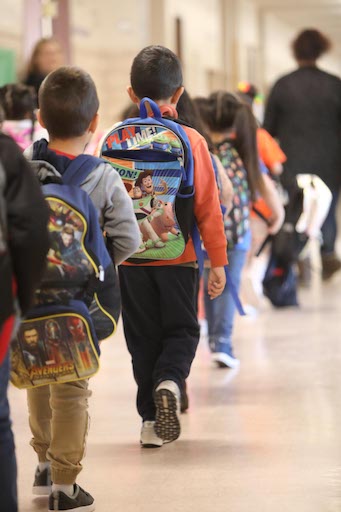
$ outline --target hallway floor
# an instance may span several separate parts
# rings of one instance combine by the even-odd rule
[[[84,468],[78,482],[95,497],[98,512],[333,512],[341,510],[341,304],[340,297],[341,275],[323,286],[316,278],[312,289],[300,291],[301,308],[276,311],[266,305],[263,313],[256,318],[238,318],[235,339],[235,350],[241,361],[240,369],[236,371],[215,368],[211,363],[206,341],[202,339],[189,381],[190,409],[182,418],[182,435],[178,441],[155,450],[141,449],[139,445],[140,422],[135,409],[135,387],[122,332],[102,347],[102,369],[92,382],[93,396],[90,403],[91,425]],[[20,512],[47,511],[47,498],[35,498],[30,494],[36,462],[35,455],[28,444],[30,437],[27,421],[25,392],[11,388],[10,392],[19,470]]]

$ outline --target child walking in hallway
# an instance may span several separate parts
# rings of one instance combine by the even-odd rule
[[[91,395],[87,378],[81,380],[42,386],[28,390],[29,422],[33,437],[31,443],[38,456],[39,463],[36,472],[32,493],[49,495],[49,510],[92,512],[95,508],[95,502],[93,497],[76,483],[76,479],[82,468],[82,460],[84,456],[89,425],[88,400]],[[37,175],[43,165],[50,179],[61,179],[69,167],[84,150],[97,126],[99,102],[95,85],[90,76],[81,69],[72,67],[62,67],[47,76],[39,91],[39,120],[49,133],[49,143],[44,139],[37,142],[26,151],[26,156],[31,160]],[[139,232],[130,199],[118,175],[108,163],[93,157],[88,157],[93,159],[93,169],[89,171],[80,186],[90,196],[98,214],[98,219],[102,230],[106,232],[110,254],[113,255],[113,262],[105,271],[105,277],[111,285],[111,277],[114,271],[113,264],[119,264],[136,250],[139,244]],[[110,292],[115,293],[114,286]]]
[[[145,447],[160,447],[165,443],[176,440],[180,434],[180,391],[189,373],[199,340],[199,329],[196,310],[196,300],[198,284],[198,271],[197,256],[190,236],[182,254],[175,259],[136,263],[128,263],[121,265],[119,270],[122,298],[124,330],[128,349],[132,357],[134,376],[138,386],[137,399],[137,409],[142,419],[141,444]],[[189,140],[190,149],[194,163],[194,205],[188,215],[194,215],[212,265],[207,280],[209,297],[213,299],[221,294],[225,285],[226,243],[218,194],[210,156],[206,142],[202,136],[193,129],[185,127],[185,133]],[[163,114],[177,119],[176,105],[183,91],[182,69],[179,60],[173,52],[161,46],[150,46],[142,50],[134,59],[131,70],[131,84],[129,94],[132,101],[137,104],[145,97],[155,101]]]
[[[257,193],[261,194],[272,211],[272,215],[269,219],[269,233],[275,234],[279,229],[283,220],[283,209],[272,189],[268,189],[261,173],[257,148],[256,136],[257,124],[249,106],[240,101],[235,95],[221,91],[213,94],[209,98],[206,106],[204,119],[216,148],[217,153],[227,173],[233,184],[234,196],[232,209],[224,216],[225,232],[228,244],[228,256],[230,273],[235,286],[239,290],[241,274],[251,242],[251,233],[249,224],[250,206],[251,199],[255,198]],[[235,311],[235,303],[227,287],[215,301],[211,301],[208,291],[209,270],[205,269],[204,273],[205,291],[205,308],[208,325],[209,344],[212,354],[212,360],[222,367],[235,368],[239,366],[239,360],[235,357],[232,344],[232,339]]]

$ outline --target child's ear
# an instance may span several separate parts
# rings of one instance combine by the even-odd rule
[[[41,112],[39,108],[36,112],[36,117],[40,125],[44,128],[46,128],[46,127],[43,121],[41,116]]]
[[[176,90],[171,99],[170,104],[176,106],[180,98],[184,91],[184,87],[182,86]]]
[[[139,99],[134,92],[131,86],[127,86],[127,92],[132,102],[139,105],[140,104],[140,100]]]
[[[98,113],[96,113],[91,122],[89,126],[89,130],[92,134],[95,133],[98,127],[99,120],[99,116]]]

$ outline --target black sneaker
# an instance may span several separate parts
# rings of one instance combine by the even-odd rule
[[[50,467],[44,469],[44,470],[40,471],[39,466],[37,466],[33,485],[32,490],[32,494],[41,496],[44,495],[49,495],[51,492],[51,488],[52,484],[51,479],[51,472]]]
[[[76,484],[74,484],[74,495],[70,497],[61,491],[54,491],[50,494],[49,499],[49,512],[57,511],[82,512],[91,512],[95,510],[95,505],[94,498],[80,487]]]

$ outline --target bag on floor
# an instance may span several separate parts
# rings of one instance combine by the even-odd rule
[[[21,324],[17,336],[11,341],[11,382],[18,388],[31,388],[49,384],[55,384],[86,379],[94,375],[99,370],[99,345],[88,309],[82,301],[72,301],[67,305],[53,305],[36,307]]]
[[[263,281],[263,293],[275,307],[298,306],[297,293],[297,279],[291,262],[287,263],[281,262],[272,253]]]
[[[193,205],[194,201],[193,166],[192,150],[186,133],[181,124],[167,118],[163,118],[157,104],[148,98],[144,98],[140,105],[140,117],[128,119],[113,128],[105,137],[100,148],[100,155],[109,162],[120,175],[133,202],[136,217],[140,228],[141,240],[139,249],[128,261],[136,264],[162,260],[166,261],[175,259],[183,254],[190,233],[196,246],[200,251],[200,237],[193,237],[194,221]]]

